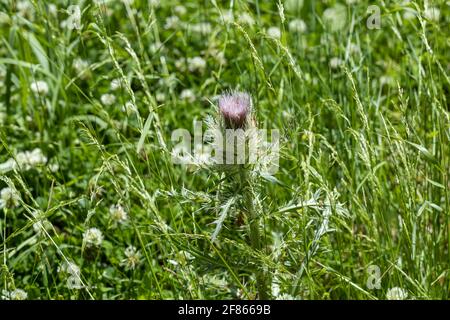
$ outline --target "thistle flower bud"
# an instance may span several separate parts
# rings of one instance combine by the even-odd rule
[[[249,115],[251,111],[251,99],[250,95],[244,92],[232,92],[230,93],[224,94],[219,97],[219,109],[224,119],[227,126],[233,128],[241,128],[245,127],[246,122]]]

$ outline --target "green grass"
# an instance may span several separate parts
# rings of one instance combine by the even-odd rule
[[[258,299],[255,274],[265,274],[270,284],[270,298],[323,299],[385,299],[389,288],[401,287],[411,299],[449,299],[450,285],[450,111],[449,107],[450,77],[450,3],[445,1],[377,2],[381,13],[381,29],[367,29],[369,1],[302,1],[302,6],[291,5],[296,1],[162,1],[157,7],[138,0],[129,5],[119,1],[81,1],[81,29],[70,29],[61,24],[73,12],[68,1],[45,2],[4,0],[0,5],[0,190],[10,187],[21,195],[16,206],[10,202],[0,210],[1,289],[6,293],[22,288],[30,299]],[[262,250],[252,247],[248,230],[255,222],[226,201],[240,198],[240,192],[223,194],[229,183],[218,170],[177,165],[172,162],[172,131],[181,127],[193,132],[193,123],[215,114],[214,97],[232,88],[250,92],[260,128],[281,130],[280,170],[271,177],[260,177],[254,200]],[[29,168],[23,165],[7,171],[2,164],[38,147],[46,158]],[[340,4],[347,18],[341,30],[335,30],[342,18],[329,24],[323,11]],[[100,229],[104,239],[98,247],[83,243],[83,234],[90,228]],[[125,223],[116,223],[111,219],[110,206],[120,204],[129,215]],[[132,244],[139,252],[136,268],[127,268],[125,249]],[[47,82],[48,94],[37,94],[31,90],[36,80]],[[303,19],[307,29],[300,33],[288,25],[295,18]],[[66,262],[76,263],[81,272],[63,272]],[[201,55],[207,66],[195,68],[190,59]],[[215,241],[211,239],[222,212],[224,221]],[[270,36],[269,28],[275,26],[282,32],[279,40]],[[115,101],[107,106],[101,96],[113,93]],[[192,90],[196,100],[183,99],[185,89]],[[439,19],[434,19],[428,6],[440,9]],[[253,25],[244,24],[242,14],[251,16]],[[371,278],[379,270],[379,287]],[[404,17],[406,11],[417,14],[409,20]],[[116,91],[111,89],[112,80],[118,79]],[[67,286],[71,280],[80,287]],[[186,13],[175,6],[184,5]]]

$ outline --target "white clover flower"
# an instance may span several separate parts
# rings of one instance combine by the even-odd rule
[[[226,64],[227,61],[225,57],[225,53],[224,52],[217,49],[218,48],[211,47],[206,51],[206,55],[209,56],[213,57],[219,64]]]
[[[60,273],[67,273],[71,275],[78,275],[78,277],[81,273],[80,268],[74,263],[69,261],[67,262],[65,261],[58,267],[57,272]]]
[[[357,45],[353,43],[350,43],[348,46],[348,51],[352,54],[356,54],[360,53],[360,47]]]
[[[87,230],[86,230],[84,234],[83,235],[83,241],[85,245],[89,247],[92,246],[101,246],[103,240],[103,236],[101,231],[99,229],[95,228],[91,228]]]
[[[116,204],[118,205],[111,205],[110,209],[109,210],[111,218],[112,219],[114,223],[121,223],[121,224],[127,221],[128,217],[128,214],[120,204]]]
[[[49,4],[48,6],[48,10],[51,15],[57,15],[58,8],[57,7],[55,4]]]
[[[157,102],[161,103],[165,101],[166,97],[164,93],[162,92],[157,92],[155,96]]]
[[[232,12],[228,11],[222,13],[221,17],[224,23],[232,23],[234,20],[234,16]]]
[[[110,106],[114,104],[116,100],[116,99],[115,95],[111,94],[103,94],[100,99],[103,105],[108,106]]]
[[[165,48],[163,44],[161,43],[151,43],[149,46],[149,51],[154,54],[158,52],[161,52],[165,50]]]
[[[181,5],[178,5],[174,7],[174,11],[177,15],[181,16],[186,14],[187,12],[187,10],[185,6]]]
[[[78,77],[84,80],[88,78],[90,76],[89,69],[89,64],[87,61],[80,58],[77,58],[73,61],[72,66],[72,67],[75,71],[76,72]]]
[[[0,209],[5,208],[13,208],[18,206],[19,205],[20,195],[17,191],[9,187],[6,187],[0,191]]]
[[[136,112],[137,108],[136,107],[132,101],[128,101],[123,105],[122,110],[122,111],[127,112],[125,113],[130,114],[132,112]]]
[[[330,61],[329,63],[330,67],[330,68],[335,69],[339,68],[343,63],[343,62],[340,58],[336,57],[333,57]]]
[[[58,172],[59,168],[59,164],[56,162],[51,162],[53,163],[49,163],[48,168],[51,172],[55,173]]]
[[[380,84],[383,85],[393,85],[395,83],[394,79],[390,76],[386,75],[384,75],[380,77]]]
[[[290,32],[301,33],[302,33],[306,32],[307,28],[306,23],[301,19],[295,19],[291,21],[290,21],[288,26]]]
[[[27,170],[28,170],[36,166],[43,165],[47,162],[47,159],[42,152],[42,150],[38,148],[36,148],[31,151],[26,151],[17,153],[16,158],[18,164],[22,169]]]
[[[291,295],[287,294],[283,293],[285,294],[281,294],[276,297],[276,300],[297,300],[296,298]]]
[[[346,0],[345,2],[350,5],[354,4],[360,1],[358,0]]]
[[[172,73],[170,75],[160,78],[158,81],[159,86],[164,87],[166,87],[170,89],[175,87],[177,82],[177,79],[176,74]]]
[[[440,19],[440,11],[438,8],[434,7],[430,7],[425,9],[424,14],[425,18],[431,21],[438,22]]]
[[[122,265],[124,265],[126,269],[129,269],[133,270],[137,267],[136,266],[140,264],[142,255],[141,254],[139,250],[137,250],[134,246],[130,246],[125,249],[124,253],[126,257],[126,258],[122,260]]]
[[[41,149],[37,148],[36,148],[31,151],[32,152],[26,151],[25,154],[25,159],[26,157],[25,165],[29,165],[31,167],[40,166],[38,165],[43,165],[47,162],[47,158],[43,153]]]
[[[323,17],[322,17],[325,24],[330,30],[334,31],[338,31],[342,29],[346,26],[347,21],[347,9],[344,5],[340,4],[337,4],[334,6],[326,9],[323,13]]]
[[[207,35],[211,33],[212,32],[212,28],[210,23],[204,22],[200,23],[190,25],[190,30],[195,33],[197,33],[200,35]]]
[[[407,299],[408,295],[407,291],[399,287],[394,287],[390,289],[389,289],[387,293],[386,294],[386,298],[389,300],[403,300]]]
[[[176,69],[180,72],[182,72],[186,71],[186,66],[185,59],[183,58],[179,58],[181,59],[177,59],[174,64],[175,64]]]
[[[216,275],[205,274],[202,278],[203,282],[206,284],[219,288],[224,288],[228,287],[228,282],[222,277],[220,277]]]
[[[185,100],[189,102],[194,102],[196,99],[196,97],[194,93],[191,89],[183,89],[180,95],[180,99]]]
[[[41,80],[37,80],[39,81],[34,81],[34,82],[30,84],[30,90],[35,94],[44,96],[48,94],[49,90],[49,88],[46,82]]]
[[[51,228],[51,223],[46,219],[44,219],[44,220],[36,222],[33,225],[33,229],[35,233],[39,235],[43,234]]]
[[[149,5],[154,7],[158,7],[160,4],[160,0],[149,0]]]
[[[52,225],[51,224],[47,219],[41,219],[39,216],[39,212],[35,211],[33,211],[32,214],[36,221],[33,225],[33,229],[36,234],[40,235],[44,233],[45,233],[45,231],[50,229]]]
[[[416,11],[408,8],[408,10],[407,8],[403,14],[403,19],[406,20],[412,20],[416,18],[417,16],[417,15]]]
[[[17,13],[21,16],[25,17],[32,18],[34,14],[34,9],[33,5],[30,1],[26,0],[24,1],[20,1],[16,3],[16,5]]]
[[[272,38],[278,39],[281,38],[281,32],[279,28],[274,26],[267,28],[267,35]]]
[[[180,20],[178,16],[171,16],[167,18],[166,17],[165,26],[164,24],[164,29],[168,30],[173,29],[177,29],[180,25]]]
[[[203,72],[206,67],[206,61],[202,58],[198,56],[193,58],[188,58],[188,67],[189,71],[194,72],[196,71]]]
[[[284,7],[287,12],[292,13],[296,13],[303,7],[304,1],[302,0],[285,0],[284,3]]]
[[[110,87],[112,91],[115,91],[121,88],[121,81],[123,81],[119,78],[115,78],[117,79],[113,79],[110,84]]]
[[[10,292],[9,293],[9,300],[26,300],[28,296],[28,295],[24,290],[20,289],[16,289]]]
[[[252,26],[255,22],[252,16],[246,12],[245,12],[241,14],[240,14],[237,19],[239,23],[245,25]]]

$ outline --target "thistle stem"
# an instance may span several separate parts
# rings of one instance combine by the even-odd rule
[[[262,250],[263,246],[259,228],[259,221],[258,216],[254,207],[253,195],[251,187],[251,183],[250,178],[247,171],[244,167],[241,167],[240,174],[243,196],[244,205],[249,221],[249,234],[251,247],[256,251]],[[255,274],[259,299],[264,300],[270,299],[267,290],[266,276],[264,270],[258,269],[255,272]]]

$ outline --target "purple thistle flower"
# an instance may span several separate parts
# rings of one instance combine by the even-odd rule
[[[224,119],[227,126],[231,126],[233,128],[243,128],[245,125],[248,116],[251,110],[251,98],[249,94],[244,92],[233,92],[220,95],[218,104],[220,112]]]

